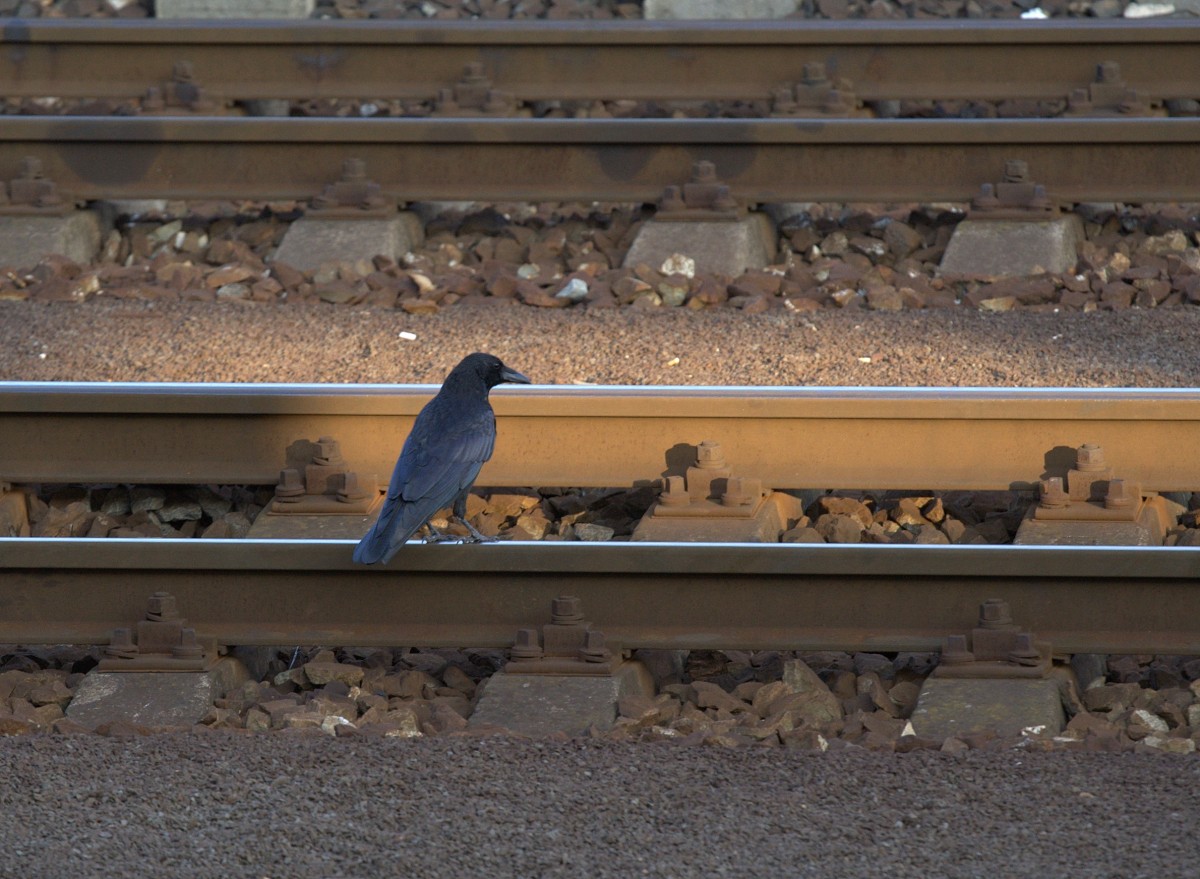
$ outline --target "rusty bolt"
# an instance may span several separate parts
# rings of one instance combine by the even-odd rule
[[[343,474],[343,484],[337,493],[338,502],[349,503],[368,497],[376,491],[376,486],[372,484],[368,485],[365,481],[360,480],[356,472],[350,471]]]
[[[1139,498],[1134,496],[1141,493],[1135,491],[1133,486],[1123,479],[1110,479],[1108,491],[1105,497],[1105,508],[1110,509],[1123,509],[1132,507]]]
[[[1101,83],[1115,83],[1121,81],[1121,72],[1120,63],[1113,61],[1107,61],[1097,64],[1096,82]]]
[[[1059,508],[1066,507],[1069,503],[1069,496],[1064,487],[1062,477],[1052,477],[1041,482],[1041,491],[1040,506],[1048,508]]]
[[[591,663],[599,663],[608,661],[612,657],[612,653],[605,645],[605,637],[601,631],[590,629],[585,632],[583,645],[578,652],[581,660]]]
[[[743,485],[743,479],[736,477],[731,477],[727,480],[726,487],[726,491],[722,494],[721,501],[722,505],[731,507],[745,505],[750,503],[750,499],[746,494]]]
[[[1018,634],[1014,648],[1009,654],[1009,661],[1019,665],[1032,666],[1039,664],[1042,658],[1033,641],[1033,633],[1026,632]]]
[[[151,595],[148,600],[148,609],[146,615],[146,620],[157,621],[179,620],[175,597],[169,593],[160,590]]]
[[[43,178],[43,165],[40,159],[30,156],[25,156],[20,163],[20,171],[18,179],[27,180],[35,180]]]
[[[1012,616],[1007,602],[1002,599],[987,599],[980,605],[979,624],[980,628],[992,629],[1003,628],[1012,624]]]
[[[702,160],[693,164],[692,182],[697,183],[711,183],[716,182],[717,178],[714,162]]]
[[[319,438],[317,442],[318,450],[314,456],[313,461],[316,465],[327,466],[337,466],[345,463],[340,451],[340,445],[333,437],[325,436]]]
[[[947,664],[963,664],[973,661],[974,657],[967,649],[965,635],[951,635],[946,638],[943,644],[940,662]]]
[[[686,487],[686,479],[681,476],[667,476],[666,481],[666,486],[659,499],[661,503],[667,506],[683,506],[689,504],[691,499]]]
[[[826,66],[823,62],[816,61],[814,62],[807,62],[803,65],[802,72],[802,82],[806,85],[817,85],[827,82]]]
[[[527,628],[518,630],[515,643],[510,651],[510,658],[516,662],[537,660],[543,658],[544,652],[539,643],[538,633],[536,629]]]
[[[559,625],[576,625],[582,623],[583,617],[581,602],[577,597],[567,596],[561,596],[552,600],[552,623]]]
[[[203,647],[197,642],[195,628],[182,628],[181,633],[181,640],[179,644],[172,646],[171,653],[173,657],[183,659],[203,658],[204,654]]]
[[[290,468],[280,472],[280,483],[275,486],[275,498],[283,502],[293,502],[306,492],[298,469]]]
[[[156,111],[164,108],[165,102],[162,96],[162,90],[158,87],[152,86],[147,88],[144,98],[142,100],[142,109],[150,111]]]
[[[701,469],[720,469],[727,465],[719,443],[712,441],[702,441],[697,448],[697,461],[696,466]]]
[[[1077,448],[1076,469],[1083,472],[1097,471],[1105,469],[1105,463],[1103,449],[1097,444],[1086,443]]]
[[[732,477],[727,480],[727,489],[721,498],[722,505],[730,507],[751,505],[756,502],[762,495],[761,481],[757,479]]]
[[[509,92],[488,89],[486,99],[483,108],[486,112],[495,113],[500,113],[508,110],[514,106],[516,102],[513,94]]]
[[[848,104],[843,95],[841,89],[831,89],[822,103],[822,109],[829,113],[838,112],[849,109]]]
[[[728,186],[723,184],[718,186],[712,206],[714,210],[725,211],[737,210],[737,202],[732,196]]]
[[[664,210],[682,210],[686,208],[686,204],[683,198],[680,187],[676,185],[669,185],[664,190],[663,196],[660,201],[660,207]]]
[[[133,642],[132,630],[128,628],[113,629],[109,644],[104,649],[104,653],[108,656],[125,659],[132,658],[138,655],[138,646]]]
[[[1013,182],[1017,183],[1027,181],[1029,175],[1027,162],[1021,160],[1011,159],[1005,161],[1005,167],[1004,178],[1006,182]]]
[[[1136,90],[1130,89],[1125,92],[1118,108],[1121,113],[1131,113],[1140,112],[1145,106]]]

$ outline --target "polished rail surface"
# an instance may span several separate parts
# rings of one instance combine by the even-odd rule
[[[513,487],[547,485],[618,487],[662,476],[673,447],[718,441],[735,472],[776,488],[965,489],[1030,488],[1047,475],[1063,475],[1074,463],[1074,449],[1084,443],[1100,444],[1117,475],[1158,491],[1200,491],[1200,389],[1094,389],[547,386],[496,389],[492,396],[499,432],[495,456],[484,468],[478,484]],[[15,482],[276,483],[290,444],[331,434],[354,471],[384,483],[417,412],[437,389],[427,385],[253,385],[0,382],[0,480]]]
[[[1176,19],[1138,22],[1076,21],[812,22],[455,22],[324,21],[179,24],[149,21],[39,21],[6,21],[0,31],[0,92],[11,97],[137,98],[169,79],[176,63],[188,62],[195,82],[215,99],[316,98],[428,99],[459,81],[467,64],[479,63],[494,87],[523,100],[765,100],[773,87],[801,79],[804,63],[821,62],[830,76],[848,79],[859,99],[1058,99],[1093,82],[1099,62],[1117,61],[1129,86],[1155,99],[1200,97],[1200,24]]]
[[[0,178],[17,178],[26,156],[39,158],[43,173],[71,198],[304,199],[340,178],[347,159],[359,159],[385,195],[402,200],[475,200],[656,201],[666,185],[687,182],[697,161],[710,160],[734,197],[743,202],[844,201],[967,201],[979,194],[980,185],[1002,179],[1007,160],[1021,159],[1054,201],[1200,201],[1200,119],[1062,119],[847,120],[376,119],[68,117],[13,117],[0,126]]]

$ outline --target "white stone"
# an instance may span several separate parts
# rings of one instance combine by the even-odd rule
[[[694,277],[696,268],[695,264],[695,260],[683,254],[675,253],[666,259],[659,268],[664,275],[678,274],[682,275],[690,279]]]
[[[348,726],[351,728],[356,728],[354,724],[346,718],[338,715],[329,715],[323,718],[320,727],[322,731],[331,736],[336,734],[336,727],[341,726]]]
[[[1163,736],[1151,735],[1144,738],[1141,742],[1145,746],[1170,753],[1185,754],[1196,752],[1196,742],[1190,738],[1171,738]]]
[[[1167,733],[1169,729],[1167,722],[1160,717],[1144,709],[1138,709],[1133,712],[1133,716],[1137,718],[1142,725],[1155,732],[1162,733]]]
[[[1200,726],[1200,703],[1193,703],[1187,707],[1186,711],[1187,721],[1189,726],[1195,728]]]
[[[566,285],[555,294],[555,298],[562,298],[574,302],[582,301],[587,295],[588,291],[588,286],[586,282],[579,278],[572,278]]]
[[[1125,18],[1135,19],[1171,15],[1176,11],[1176,7],[1172,4],[1134,3],[1126,7],[1123,14]]]
[[[315,7],[315,0],[155,0],[155,17],[161,19],[261,19],[306,18],[311,16]]]
[[[644,0],[643,15],[646,20],[663,19],[707,19],[726,20],[782,18],[799,10],[798,0]]]

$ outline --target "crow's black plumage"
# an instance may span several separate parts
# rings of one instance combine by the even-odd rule
[[[447,376],[438,394],[421,410],[404,444],[378,518],[354,550],[353,561],[363,564],[386,563],[435,512],[453,503],[453,512],[479,540],[481,536],[465,520],[466,497],[483,464],[491,457],[495,438],[495,418],[487,397],[491,388],[504,382],[529,383],[529,378],[505,366],[496,356],[476,352],[463,359]]]

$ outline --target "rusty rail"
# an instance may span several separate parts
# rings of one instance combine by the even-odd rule
[[[36,157],[61,191],[77,199],[130,198],[228,198],[270,200],[312,197],[340,177],[347,158],[359,158],[386,195],[401,199],[654,201],[666,185],[686,182],[696,161],[711,160],[734,197],[747,202],[970,200],[983,184],[1001,178],[1007,159],[1023,159],[1052,199],[1067,201],[1200,201],[1199,119],[873,120],[768,120],[274,119],[220,118],[6,117],[0,132],[0,180],[19,176],[25,156]]]
[[[522,101],[622,99],[645,100],[766,100],[772,88],[801,79],[805,63],[821,63],[829,76],[846,79],[861,100],[936,98],[946,99],[1065,98],[1071,90],[1092,84],[1100,62],[1116,61],[1129,85],[1155,99],[1200,97],[1200,24],[1177,20],[1142,22],[969,22],[719,22],[455,22],[236,22],[180,25],[148,21],[9,20],[0,32],[0,93],[10,97],[137,98],[171,78],[178,64],[187,64],[193,82],[215,100],[328,97],[427,100],[460,80],[467,65],[477,64],[492,86]]]
[[[1120,475],[1152,491],[1200,491],[1200,390],[1184,389],[726,388],[536,386],[498,389],[492,395],[500,432],[495,455],[481,473],[479,485],[518,487],[544,485],[616,487],[662,475],[672,446],[719,441],[732,468],[776,488],[969,489],[1031,488],[1046,474],[1064,473],[1073,466],[1075,446],[1098,443]],[[0,480],[12,482],[276,483],[289,444],[332,434],[355,471],[384,483],[413,418],[435,390],[433,386],[327,385],[81,384],[0,382]]]
[[[1016,619],[1063,652],[1200,653],[1200,551],[1192,549],[786,545],[565,544],[412,545],[384,570],[352,566],[351,542],[3,539],[0,546],[0,643],[107,643],[112,630],[143,617],[147,596],[164,588],[176,596],[180,612],[201,638],[227,644],[511,646],[516,630],[546,621],[551,599],[565,592],[576,595],[611,646],[707,649],[934,650],[944,637],[972,628],[981,602],[992,597],[1007,600]]]

